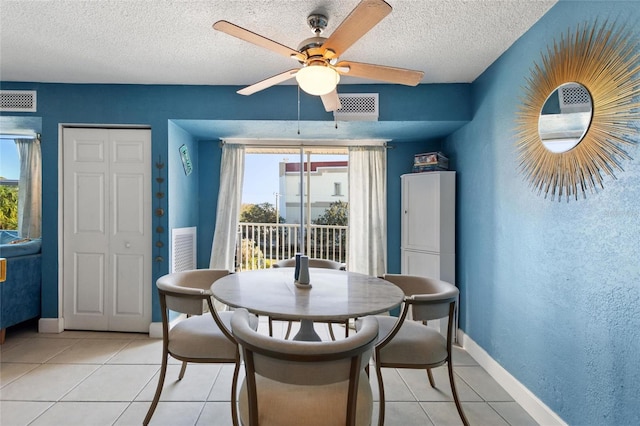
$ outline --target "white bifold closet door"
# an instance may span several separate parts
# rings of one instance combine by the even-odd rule
[[[151,207],[151,130],[144,129],[63,128],[63,135],[63,312],[65,329],[148,332],[151,319],[152,264]]]

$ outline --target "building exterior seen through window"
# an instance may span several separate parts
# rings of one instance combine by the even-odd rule
[[[342,188],[347,188],[349,169],[347,147],[312,147],[272,148],[247,148],[245,156],[245,169],[239,230],[241,237],[236,263],[238,270],[269,268],[271,263],[294,256],[298,251],[313,257],[335,260],[341,262],[346,262],[346,237],[348,230],[348,196]]]
[[[341,182],[334,182],[334,196],[340,196],[342,195],[341,186],[342,188]]]

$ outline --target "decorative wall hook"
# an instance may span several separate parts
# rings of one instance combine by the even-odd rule
[[[165,213],[164,209],[162,207],[161,200],[165,197],[165,193],[162,189],[162,185],[166,180],[161,176],[161,172],[165,165],[160,156],[154,166],[157,168],[157,176],[155,179],[158,185],[158,189],[155,195],[158,201],[157,207],[155,210],[156,221],[161,221]],[[165,230],[163,226],[158,222],[155,229],[158,239],[155,243],[157,254],[154,259],[157,264],[164,261],[160,251],[164,246],[164,242],[160,239]]]

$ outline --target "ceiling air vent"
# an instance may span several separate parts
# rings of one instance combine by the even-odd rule
[[[336,120],[347,121],[378,121],[379,111],[378,93],[358,93],[356,94],[339,94],[341,104],[341,108],[334,112],[334,116]]]
[[[36,91],[8,90],[0,90],[0,111],[7,112],[36,112]]]
[[[579,84],[566,84],[559,88],[560,96],[560,108],[562,113],[583,112],[591,112],[591,97],[587,89],[583,86]]]

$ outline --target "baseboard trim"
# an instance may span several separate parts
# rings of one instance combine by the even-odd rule
[[[533,419],[541,425],[556,426],[567,426],[567,424],[554,412],[496,361],[481,347],[461,330],[458,330],[458,340],[469,355],[477,361],[479,365],[483,367],[494,380],[496,380]]]
[[[152,338],[156,339],[160,339],[163,337],[162,332],[162,322],[151,322],[149,328],[149,337]]]
[[[163,339],[162,322],[152,322],[149,327],[149,338]],[[169,323],[169,330],[177,323],[187,317],[185,314],[181,314]]]
[[[38,322],[38,333],[60,333],[64,331],[64,318],[40,318]]]

